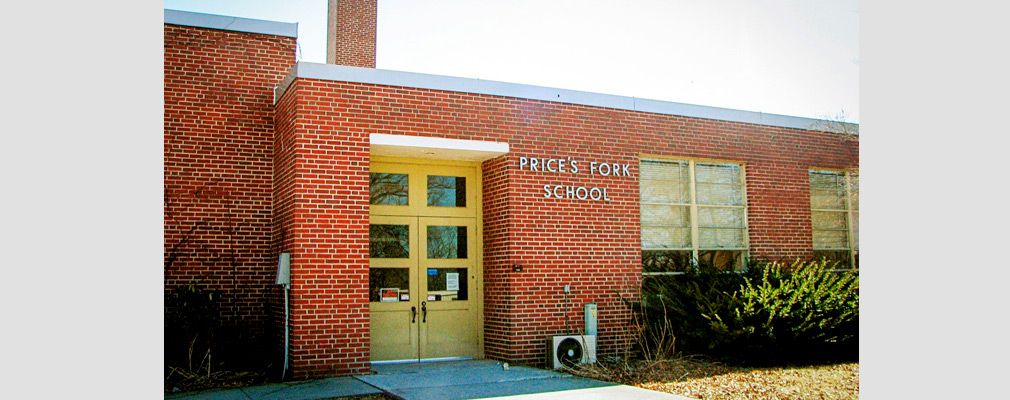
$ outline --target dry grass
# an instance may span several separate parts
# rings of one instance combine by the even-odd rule
[[[740,367],[730,366],[697,358],[678,358],[680,359],[649,362],[600,364],[582,367],[572,372],[584,376],[699,399],[755,400],[776,399],[804,400],[809,399],[859,399],[859,363],[847,363],[830,365],[762,368]]]
[[[169,367],[169,372],[165,379],[165,394],[172,393],[177,390],[186,392],[221,388],[234,388],[260,385],[269,383],[265,376],[258,372],[243,372],[219,371],[211,373],[204,369],[199,373],[183,368]]]

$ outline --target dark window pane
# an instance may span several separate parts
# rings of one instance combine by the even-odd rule
[[[700,250],[698,264],[701,267],[712,268],[723,271],[730,271],[743,269],[743,260],[744,251],[714,250]]]
[[[463,259],[467,258],[467,226],[427,226],[427,258],[432,259]]]
[[[691,265],[692,251],[643,251],[642,256],[643,272],[683,272],[688,270]]]
[[[467,290],[467,268],[430,268],[426,270],[428,301],[459,301],[468,299]]]
[[[845,250],[814,250],[814,261],[827,261],[827,266],[830,268],[845,269],[851,268],[849,256],[849,252]]]
[[[410,300],[409,287],[409,268],[371,268],[369,276],[369,296],[371,302],[381,302],[385,296],[387,302],[393,297],[399,301],[406,301]],[[383,289],[386,289],[386,296],[383,295]],[[390,292],[396,296],[390,297]]]
[[[371,258],[409,258],[409,229],[408,225],[391,225],[371,224],[370,228],[369,249]]]
[[[378,173],[370,173],[370,204],[383,205],[408,205],[408,176],[404,174]]]
[[[438,176],[428,175],[428,181],[427,194],[428,198],[427,202],[428,206],[450,207],[466,207],[466,181],[465,177]]]

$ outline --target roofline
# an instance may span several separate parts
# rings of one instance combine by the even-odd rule
[[[201,13],[164,9],[164,23],[168,24],[222,30],[282,36],[297,38],[297,23],[288,23],[264,20],[252,19]]]
[[[823,130],[824,120],[689,104],[555,88],[495,81],[427,74],[306,62],[298,62],[275,89],[275,102],[280,99],[294,79],[300,78],[359,83],[439,90],[520,98],[661,114],[809,130]],[[847,127],[846,131],[858,135],[858,124],[842,123]]]

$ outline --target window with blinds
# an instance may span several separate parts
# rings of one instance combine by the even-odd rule
[[[830,171],[809,171],[812,233],[815,260],[826,260],[830,263],[837,263],[837,267],[843,269],[858,268],[858,175],[846,172]]]
[[[747,250],[746,208],[742,164],[699,162],[691,160],[642,160],[640,166],[640,194],[643,273],[649,275],[673,274],[682,272],[695,265],[703,265],[730,270],[743,268]]]

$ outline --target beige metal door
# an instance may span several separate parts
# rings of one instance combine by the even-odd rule
[[[475,225],[473,218],[419,218],[419,228],[421,235],[419,269],[422,299],[422,323],[419,327],[420,358],[477,357],[478,341],[476,285],[477,286]]]
[[[370,233],[370,274],[369,281],[371,320],[371,361],[398,361],[466,357],[477,358],[481,357],[479,236],[476,168],[422,165],[409,163],[372,163],[372,199]]]
[[[418,354],[418,319],[419,306],[417,301],[418,285],[417,266],[418,250],[417,218],[396,216],[372,216],[370,227],[370,263],[369,286],[371,321],[371,355],[373,360],[395,360],[416,359]]]

